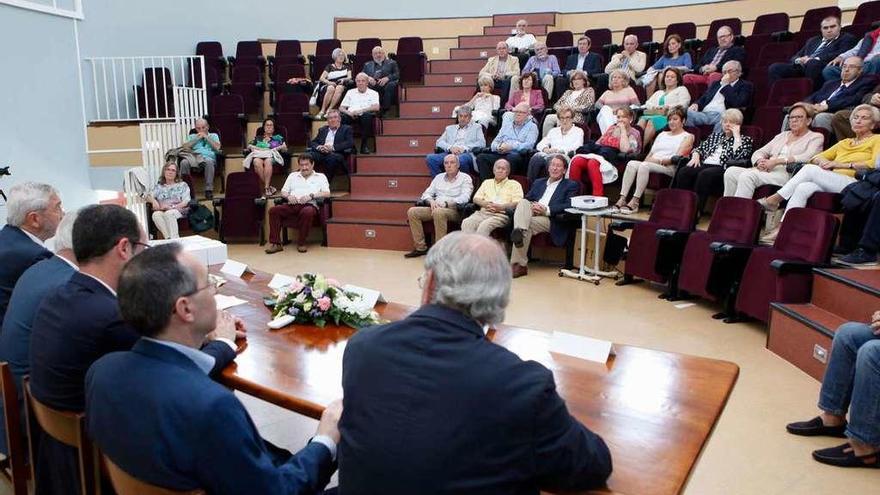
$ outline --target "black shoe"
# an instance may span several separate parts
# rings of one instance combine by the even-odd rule
[[[517,248],[523,247],[524,243],[524,229],[513,229],[510,236],[510,239]]]
[[[790,423],[786,426],[786,430],[792,434],[802,436],[827,436],[845,438],[846,423],[839,426],[825,426],[821,418],[818,416],[808,421]]]
[[[849,443],[847,443],[834,447],[812,451],[813,458],[820,463],[841,467],[857,467],[880,468],[880,452],[876,452],[861,456],[857,456]]]
[[[208,200],[212,200],[213,198],[213,192],[209,190],[206,190],[205,193],[205,198]]]
[[[365,154],[363,155],[371,154],[372,152],[369,147],[361,147],[360,152],[360,154]]]
[[[837,260],[839,263],[851,266],[870,266],[878,264],[876,253],[870,253],[862,248],[857,248],[855,251]]]
[[[414,258],[426,255],[427,254],[427,250],[419,250],[415,249],[403,255],[406,258]]]
[[[845,256],[849,254],[854,250],[852,249],[841,246],[837,246],[833,248],[832,254],[835,256]]]

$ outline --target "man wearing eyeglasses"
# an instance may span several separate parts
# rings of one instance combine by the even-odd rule
[[[700,65],[694,74],[686,74],[684,77],[684,84],[704,84],[711,85],[723,77],[722,69],[728,61],[738,61],[741,65],[745,64],[746,54],[744,47],[734,45],[735,37],[733,30],[728,26],[723,26],[718,29],[716,37],[718,45],[705,52],[701,58]]]
[[[813,81],[814,90],[820,89],[824,81],[822,72],[826,65],[843,52],[853,47],[858,41],[856,37],[849,33],[842,33],[840,19],[835,16],[829,16],[821,21],[821,35],[810,38],[802,48],[787,62],[774,63],[769,68],[769,85],[782,78],[808,77]]]
[[[84,382],[86,373],[91,364],[103,355],[116,351],[129,350],[139,338],[139,334],[122,320],[117,301],[116,290],[120,274],[127,262],[147,247],[147,236],[133,213],[117,205],[93,205],[80,210],[72,232],[74,255],[78,262],[80,271],[72,275],[68,282],[45,296],[34,319],[30,357],[31,368],[30,383],[33,397],[53,409],[80,413],[84,410]],[[70,487],[78,486],[77,450],[43,434],[39,441],[36,485],[41,487],[39,493],[69,493]],[[215,375],[235,358],[236,327],[243,331],[240,322],[225,319],[207,339],[202,349],[212,361],[211,374]]]
[[[477,157],[477,164],[481,182],[493,177],[493,165],[500,158],[506,159],[511,166],[511,174],[522,175],[525,171],[525,165],[523,153],[528,150],[533,149],[537,141],[539,132],[536,124],[531,118],[531,110],[528,103],[523,102],[514,107],[514,119],[505,121],[496,137],[491,144],[490,152],[480,153]]]
[[[829,81],[823,85],[820,89],[803,100],[810,105],[811,110],[814,114],[812,126],[824,128],[829,131],[833,131],[832,122],[835,112],[849,108],[853,108],[861,102],[863,97],[874,87],[874,81],[872,77],[863,75],[863,61],[857,57],[849,57],[842,65],[841,79]],[[783,123],[783,130],[787,129],[787,116]]]
[[[841,65],[850,57],[857,56],[864,62],[863,73],[872,75],[880,73],[880,35],[880,27],[865,34],[863,38],[852,48],[840,54],[828,63],[822,74],[825,82],[840,79],[842,70]]]

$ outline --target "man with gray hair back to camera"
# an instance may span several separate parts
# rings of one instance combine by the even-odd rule
[[[455,232],[439,240],[427,254],[424,273],[419,278],[422,306],[404,320],[360,330],[349,340],[343,356],[343,411],[340,421],[341,442],[339,448],[339,493],[398,495],[417,493],[494,494],[503,493],[538,494],[540,490],[581,490],[602,486],[611,472],[611,455],[603,440],[572,417],[557,392],[552,372],[537,362],[524,360],[485,337],[488,326],[502,322],[510,297],[511,269],[499,244],[486,236]]]

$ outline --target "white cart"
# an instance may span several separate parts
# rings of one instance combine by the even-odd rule
[[[561,269],[559,273],[559,277],[567,277],[591,282],[598,286],[602,277],[615,278],[619,276],[619,271],[601,271],[599,266],[600,262],[600,237],[602,234],[602,223],[599,218],[611,216],[612,208],[607,208],[590,210],[586,209],[568,208],[566,212],[579,215],[581,216],[581,231],[580,242],[581,246],[580,259],[580,267],[578,271],[566,269]],[[586,267],[586,245],[587,217],[596,217],[594,236],[593,265],[591,268]]]

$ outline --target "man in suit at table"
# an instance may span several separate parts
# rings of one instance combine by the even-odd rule
[[[721,132],[722,113],[727,109],[748,107],[752,97],[753,87],[750,82],[741,79],[742,69],[740,62],[732,60],[725,63],[722,69],[723,76],[709,86],[708,90],[702,95],[698,101],[690,105],[687,112],[687,123],[694,126],[709,125],[714,125],[713,132]]]
[[[52,253],[44,247],[44,241],[54,236],[58,225],[63,216],[63,211],[58,193],[52,186],[33,182],[27,182],[14,186],[10,191],[6,206],[7,214],[6,224],[0,231],[0,293],[0,324],[2,324],[13,289],[22,273],[35,263],[43,259],[51,257]]]
[[[235,321],[226,312],[218,312],[214,297],[215,287],[208,277],[208,269],[194,257],[184,252],[178,243],[160,245],[134,258],[124,269],[119,279],[119,306],[124,320],[142,336],[130,350],[107,354],[95,362],[86,375],[86,414],[89,432],[100,451],[127,474],[151,484],[178,491],[201,489],[213,494],[280,494],[285,493],[308,494],[323,490],[335,469],[334,457],[339,437],[337,425],[342,403],[331,404],[324,412],[316,434],[304,448],[294,455],[263,440],[246,410],[233,393],[207,376],[214,365],[214,358],[198,350],[200,345],[215,328],[234,333]]]
[[[30,383],[33,396],[47,406],[63,411],[80,412],[84,410],[84,378],[90,365],[108,352],[130,350],[140,335],[121,319],[116,294],[119,276],[126,263],[145,248],[147,237],[133,213],[118,205],[93,205],[81,209],[73,227],[73,249],[81,270],[72,275],[68,282],[46,295],[40,304],[33,321],[32,342],[39,343],[30,347]],[[47,435],[41,435],[36,463],[37,493],[70,493],[70,487],[77,486],[79,476],[76,450],[53,439]],[[212,374],[216,375],[235,358],[235,334],[219,329],[202,349],[213,358]]]
[[[833,131],[832,123],[835,112],[848,108],[852,108],[859,104],[867,93],[874,87],[876,81],[874,76],[864,75],[862,70],[863,62],[859,57],[849,57],[842,65],[841,79],[830,81],[826,83],[817,91],[805,98],[803,102],[808,103],[814,113],[812,126],[824,128],[829,131]],[[787,119],[783,122],[783,131],[788,128]]]
[[[420,281],[422,306],[404,320],[359,330],[349,341],[343,356],[344,409],[340,420],[339,491],[342,495],[477,494],[538,494],[540,489],[565,491],[601,487],[611,472],[611,455],[603,440],[571,416],[557,390],[552,372],[534,361],[526,361],[486,338],[486,327],[502,322],[509,299],[512,273],[499,243],[483,235],[455,232],[438,241],[429,251]]]
[[[571,197],[578,195],[579,183],[564,177],[568,164],[565,155],[554,155],[548,162],[548,171],[549,177],[537,179],[523,199],[518,202],[513,217],[513,229],[510,238],[513,244],[511,252],[511,265],[513,278],[517,278],[528,274],[528,252],[531,239],[535,234],[549,232],[555,246],[562,246],[568,241],[572,231],[571,226],[556,217],[571,206]]]
[[[824,81],[822,72],[826,65],[840,54],[854,46],[859,40],[851,34],[841,32],[841,23],[839,18],[835,16],[829,16],[821,21],[821,35],[810,38],[802,48],[787,62],[780,62],[770,65],[768,72],[769,77],[768,81],[771,86],[775,81],[784,78],[807,77],[813,81],[814,90],[820,89]]]
[[[563,71],[563,75],[557,77],[555,82],[553,99],[556,100],[562,95],[569,86],[571,76],[576,71],[581,71],[589,76],[603,73],[604,68],[602,64],[602,60],[599,55],[590,51],[591,43],[591,39],[587,36],[581,36],[577,42],[577,53],[572,54],[567,57]]]
[[[355,146],[352,127],[342,124],[341,113],[334,109],[326,113],[327,125],[320,128],[315,138],[308,144],[317,169],[325,174],[329,184],[338,171],[343,171],[347,174],[351,172],[346,165],[347,158],[354,150]]]

